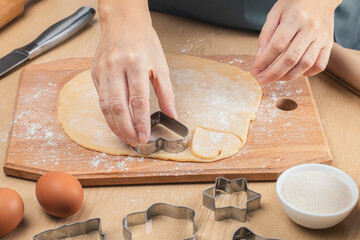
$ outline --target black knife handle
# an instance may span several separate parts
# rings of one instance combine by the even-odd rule
[[[74,13],[68,17],[54,24],[46,30],[37,38],[32,42],[21,48],[19,48],[20,51],[24,51],[28,53],[30,59],[35,57],[44,52],[54,47],[65,40],[72,36],[88,23],[92,20],[95,14],[95,10],[90,7],[81,7]]]

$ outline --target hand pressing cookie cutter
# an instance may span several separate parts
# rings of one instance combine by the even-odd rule
[[[132,147],[132,149],[141,154],[148,155],[157,152],[158,150],[162,150],[171,153],[176,153],[181,152],[187,149],[188,145],[188,137],[189,131],[187,127],[175,119],[170,117],[166,115],[160,111],[151,114],[151,127],[160,124],[164,126],[183,137],[183,138],[175,140],[169,140],[162,137],[157,137],[156,139],[148,141],[146,144],[140,144],[136,147]]]
[[[146,211],[132,213],[125,216],[122,221],[123,225],[123,236],[125,240],[132,240],[132,234],[128,227],[145,224],[152,219],[157,216],[165,216],[176,219],[184,219],[192,221],[193,225],[193,235],[190,237],[183,240],[195,240],[198,232],[198,228],[195,222],[195,211],[188,207],[181,206],[177,206],[165,203],[155,203],[149,207]]]
[[[247,213],[252,212],[260,208],[260,204],[261,194],[258,193],[249,189],[248,188],[246,179],[242,178],[231,180],[226,179],[221,177],[217,177],[215,182],[215,186],[214,186],[203,191],[203,205],[211,210],[213,210],[215,215],[215,220],[219,221],[227,219],[232,219],[237,220],[241,222],[245,222],[246,220]],[[216,208],[216,192],[224,192],[230,194],[241,191],[245,191],[247,195],[246,208],[241,208],[233,206],[222,207]]]
[[[232,240],[280,240],[282,239],[278,239],[263,237],[261,236],[256,234],[246,227],[240,227],[235,231],[233,235]]]
[[[85,221],[77,222],[70,224],[66,224],[54,229],[47,230],[33,236],[33,240],[60,240],[60,239],[76,237],[77,236],[87,234],[94,231],[98,231],[99,233],[100,240],[105,240],[106,238],[105,234],[101,231],[101,219],[99,218],[94,218]]]

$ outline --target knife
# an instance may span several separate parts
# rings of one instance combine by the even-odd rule
[[[12,52],[0,59],[0,77],[22,63],[39,55],[56,46],[73,35],[90,22],[93,18],[95,14],[95,10],[90,7],[81,7],[74,13],[68,17],[56,23],[43,32],[41,35],[32,42],[20,48],[13,50]]]

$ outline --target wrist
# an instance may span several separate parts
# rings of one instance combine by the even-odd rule
[[[334,10],[341,4],[343,0],[332,0],[331,3],[333,4]],[[328,0],[324,0],[326,1]]]
[[[334,10],[341,4],[343,0],[323,0],[324,4],[323,2],[324,6],[329,6],[332,11],[336,11]]]
[[[138,26],[147,27],[145,26],[151,25],[151,18],[148,6],[147,0],[130,0],[132,1],[124,0],[99,0],[98,7],[99,15],[101,26],[103,31],[110,31],[115,30],[121,28],[132,28]]]
[[[309,7],[314,8],[314,7],[317,3],[317,8],[325,10],[333,11],[341,4],[343,0],[305,0],[298,0],[297,3],[303,3],[307,5]],[[292,3],[295,1],[291,0],[283,0],[288,3]]]

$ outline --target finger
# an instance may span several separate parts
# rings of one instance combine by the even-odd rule
[[[308,33],[298,33],[287,49],[270,67],[260,74],[259,73],[258,78],[259,82],[264,83],[270,82],[278,80],[282,77],[294,67],[300,60],[311,43],[312,41]]]
[[[91,75],[96,89],[99,95],[99,91],[100,85],[99,87],[100,79],[105,79],[106,81],[106,78],[103,73],[104,73],[103,69],[105,69],[105,67],[101,62],[95,61],[94,62],[91,69]]]
[[[93,82],[98,93],[99,95],[99,83],[98,85],[99,80],[95,69],[94,66],[91,70],[91,74],[93,81]]]
[[[99,95],[99,105],[103,113],[105,119],[108,125],[112,132],[118,136],[118,137],[124,141],[123,137],[120,134],[118,130],[114,119],[110,109],[109,102],[109,98],[108,83],[107,79],[101,81],[102,84],[99,84],[99,91],[98,89]]]
[[[157,96],[159,105],[162,112],[171,117],[176,118],[178,117],[176,110],[175,103],[175,96],[170,78],[169,70],[167,69],[161,71],[161,70],[157,71],[157,75],[153,70],[151,79],[153,87]]]
[[[268,15],[267,16],[265,23],[263,26],[259,36],[258,47],[258,48],[256,55],[256,59],[266,47],[274,33],[280,22],[280,14],[276,11],[270,11]]]
[[[107,68],[106,67],[103,61],[99,60],[98,62],[94,62],[91,71],[92,78],[96,89],[99,96],[99,104],[100,108],[109,127],[114,134],[124,141],[124,138],[123,138],[118,130],[109,106],[109,86],[108,88],[109,83],[106,74],[105,76],[106,71],[103,70]]]
[[[282,80],[287,81],[292,80],[297,78],[303,74],[307,71],[314,65],[316,60],[318,57],[321,50],[321,45],[317,42],[315,42],[310,45],[301,59],[292,69],[281,78],[279,79]]]
[[[286,23],[285,21],[281,23],[275,31],[270,41],[265,48],[260,56],[256,59],[254,64],[252,68],[252,72],[255,76],[259,74],[269,67],[287,48],[297,32],[297,28],[291,23]]]
[[[323,48],[322,48],[318,57],[314,64],[309,70],[304,73],[305,76],[312,76],[320,72],[324,71],[328,63],[332,47],[328,46]]]
[[[109,104],[111,112],[117,128],[120,134],[123,138],[125,142],[133,146],[138,146],[138,139],[136,131],[133,124],[133,120],[130,112],[128,98],[128,86],[126,80],[125,74],[115,73],[117,74],[111,74],[111,79],[109,82]]]
[[[149,140],[150,136],[151,129],[150,116],[150,102],[149,73],[143,68],[135,70],[131,70],[127,72],[127,77],[129,89],[129,100],[132,110],[134,121],[135,128],[137,132],[138,138],[141,144],[145,144]]]

